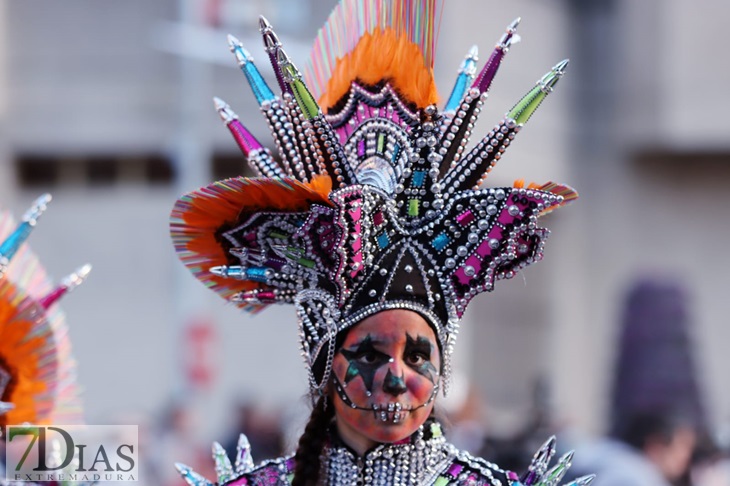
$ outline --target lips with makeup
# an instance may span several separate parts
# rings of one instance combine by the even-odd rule
[[[336,392],[345,404],[355,410],[370,411],[374,414],[374,418],[385,423],[399,424],[405,420],[411,412],[427,406],[436,398],[439,388],[438,384],[434,385],[433,391],[426,401],[415,406],[411,404],[391,401],[379,403],[373,402],[368,405],[359,405],[352,400],[347,393],[346,386],[341,383],[335,375],[334,380]]]

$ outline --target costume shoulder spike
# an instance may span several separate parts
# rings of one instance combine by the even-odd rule
[[[447,466],[441,467],[440,476],[427,484],[461,486],[476,484],[507,484],[514,486],[589,486],[597,476],[593,475],[583,476],[565,483],[562,482],[572,465],[573,450],[562,456],[550,467],[555,451],[556,440],[552,436],[535,454],[526,472],[521,476],[511,471],[503,471],[493,464],[462,451],[451,451],[452,455]],[[255,467],[251,458],[251,446],[245,435],[241,433],[235,453],[236,461],[232,464],[225,450],[217,443],[213,443],[212,456],[215,467],[215,483],[184,464],[175,463],[177,470],[188,485],[193,486],[238,485],[261,484],[271,484],[271,478],[282,478],[277,484],[288,483],[295,468],[294,458],[290,456],[266,461]],[[444,443],[439,424],[434,424],[439,434],[423,442],[418,454],[428,454],[428,450],[442,451],[443,446],[452,447]],[[392,484],[389,475],[382,472],[365,484]],[[387,444],[381,447],[384,452],[383,458],[391,457],[398,445]],[[412,476],[404,484],[426,484],[418,474]],[[332,461],[338,453],[336,448],[327,451],[328,461]],[[348,451],[343,464],[356,463]],[[482,478],[489,481],[482,482]]]

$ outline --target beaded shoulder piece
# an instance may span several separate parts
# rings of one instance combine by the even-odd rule
[[[555,454],[555,437],[551,438],[537,451],[527,471],[521,476],[509,471],[503,471],[497,466],[480,458],[476,458],[444,441],[439,428],[437,436],[420,444],[414,443],[412,449],[406,451],[400,444],[382,444],[359,460],[347,450],[333,449],[324,454],[328,486],[359,484],[366,486],[377,484],[393,484],[412,486],[559,486],[570,467],[573,455],[572,451],[564,455],[550,468],[550,464]],[[295,467],[294,458],[290,456],[268,461],[254,468],[249,443],[246,436],[242,434],[238,442],[235,465],[230,460],[224,449],[217,443],[212,444],[217,478],[213,483],[184,464],[175,464],[178,470],[189,486],[287,486],[291,484]],[[587,486],[596,478],[593,474],[573,480],[563,486]],[[428,469],[434,472],[428,476]]]
[[[231,35],[228,42],[271,128],[280,160],[251,135],[228,105],[216,98],[217,110],[259,178],[235,178],[215,183],[179,198],[171,215],[171,236],[181,261],[207,286],[245,310],[256,311],[272,303],[295,303],[300,323],[300,339],[314,393],[328,381],[328,365],[323,376],[315,377],[310,369],[318,358],[331,363],[336,335],[361,319],[386,309],[403,308],[418,312],[433,326],[444,352],[445,376],[449,375],[449,359],[458,323],[471,299],[540,258],[548,231],[538,226],[537,218],[578,196],[570,187],[552,182],[491,188],[480,185],[525,124],[564,74],[568,61],[555,65],[472,150],[466,150],[472,129],[498,69],[516,36],[517,21],[510,25],[477,75],[477,48],[472,49],[464,61],[444,110],[439,112],[433,73],[434,32],[441,6],[436,0],[388,1],[342,0],[318,35],[305,76],[295,67],[269,23],[261,17],[260,25],[266,51],[275,72],[281,94],[277,96],[265,82],[248,51]]]

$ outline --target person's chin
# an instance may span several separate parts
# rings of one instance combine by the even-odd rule
[[[409,437],[418,430],[420,423],[412,420],[407,420],[401,423],[385,422],[377,422],[372,439],[381,443],[394,443],[399,442]]]

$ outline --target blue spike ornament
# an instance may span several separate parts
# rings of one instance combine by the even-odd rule
[[[456,81],[449,98],[444,108],[444,115],[453,115],[458,108],[470,84],[474,80],[476,73],[478,57],[478,46],[472,46],[464,60],[458,72]]]
[[[0,275],[2,275],[12,259],[15,255],[23,243],[27,240],[35,226],[39,218],[45,211],[52,198],[50,194],[44,194],[35,200],[33,204],[24,215],[21,222],[17,227],[0,246]]]
[[[254,94],[259,105],[269,101],[273,101],[276,97],[264,79],[254,62],[254,59],[237,38],[229,34],[228,39],[229,48],[234,55],[242,72],[245,76]]]

